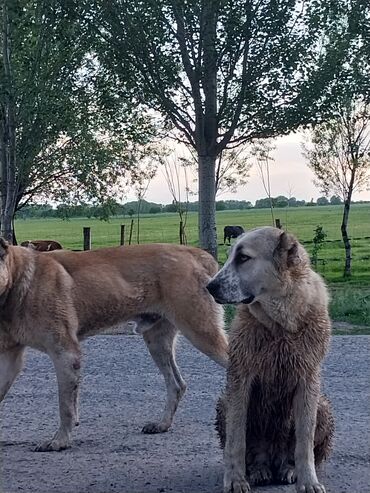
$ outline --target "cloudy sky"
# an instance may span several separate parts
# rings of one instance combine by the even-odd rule
[[[301,144],[304,137],[300,134],[291,134],[280,138],[275,141],[276,149],[273,154],[275,160],[272,164],[270,170],[272,196],[284,195],[287,196],[293,196],[300,200],[310,201],[312,197],[315,202],[317,198],[322,195],[319,189],[313,184],[314,176],[312,172],[308,167],[302,154],[302,149]],[[252,168],[250,172],[250,177],[246,185],[238,189],[237,193],[224,193],[218,197],[219,200],[232,199],[245,200],[250,201],[254,204],[257,199],[265,197],[266,195],[257,169]],[[152,181],[149,186],[145,199],[149,201],[163,204],[170,203],[172,199],[162,172],[159,170],[156,177]],[[360,193],[355,193],[353,199],[356,200],[370,200],[370,190]],[[134,194],[129,194],[126,200],[135,200]],[[193,184],[192,188],[195,192],[198,184]],[[190,200],[197,200],[197,196],[192,196]]]

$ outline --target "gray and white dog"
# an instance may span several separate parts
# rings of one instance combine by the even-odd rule
[[[311,269],[307,253],[293,236],[270,226],[249,231],[237,240],[225,265],[211,280],[207,288],[217,302],[239,304],[230,332],[229,347],[229,363],[226,389],[218,403],[216,425],[224,451],[224,493],[245,493],[250,491],[250,484],[291,483],[295,481],[298,493],[324,493],[326,488],[318,481],[315,466],[327,457],[330,450],[334,424],[329,402],[320,392],[320,365],[329,345],[331,326],[328,311],[328,297],[326,288],[320,276]]]

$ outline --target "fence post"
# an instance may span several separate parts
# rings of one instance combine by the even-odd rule
[[[183,243],[183,221],[180,221],[179,232],[179,236],[181,246]]]
[[[130,229],[129,240],[129,245],[131,245],[132,237],[134,223],[134,219],[131,219]]]
[[[123,224],[121,224],[120,237],[120,245],[124,245],[125,241],[125,225]]]
[[[83,227],[83,249],[86,250],[91,250],[91,228],[89,227]]]
[[[275,219],[275,223],[276,227],[277,228],[281,229],[281,224],[280,219]]]

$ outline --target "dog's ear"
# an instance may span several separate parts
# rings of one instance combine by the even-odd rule
[[[3,260],[6,255],[7,255],[8,251],[8,242],[2,238],[0,236],[0,260]]]
[[[276,248],[274,253],[274,257],[280,266],[284,265],[289,268],[297,265],[302,261],[299,255],[298,242],[295,237],[285,232],[282,232],[279,238],[278,244]]]

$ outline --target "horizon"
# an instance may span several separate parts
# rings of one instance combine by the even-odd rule
[[[273,158],[270,169],[271,189],[271,196],[276,197],[280,195],[288,197],[295,197],[299,200],[310,202],[312,198],[316,203],[317,198],[325,196],[314,183],[315,175],[309,167],[302,153],[302,143],[304,139],[302,132],[296,132],[274,139],[276,148],[272,154]],[[229,192],[223,193],[216,197],[216,201],[225,200],[244,200],[254,203],[258,200],[267,196],[256,168],[253,166],[250,172],[250,176],[246,185],[239,187],[235,193]],[[173,199],[160,169],[150,183],[144,199],[149,202],[164,204],[171,203]],[[370,189],[360,192],[354,191],[353,202],[361,200],[370,202]],[[197,201],[197,184],[191,181],[197,176],[193,173],[189,178],[190,187],[194,193],[194,199],[188,201]],[[138,200],[132,190],[125,194],[125,202]],[[329,197],[335,194],[331,193]]]

